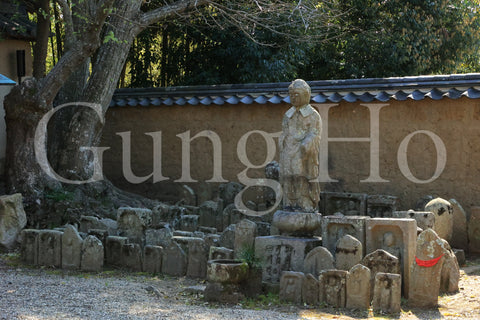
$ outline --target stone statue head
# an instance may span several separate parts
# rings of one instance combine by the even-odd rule
[[[395,242],[395,238],[392,232],[386,232],[383,236],[383,244],[388,247],[389,247],[393,246]]]
[[[308,104],[310,102],[311,90],[310,86],[303,80],[301,79],[296,79],[291,83],[289,87],[289,91],[290,101],[292,105],[298,108]]]

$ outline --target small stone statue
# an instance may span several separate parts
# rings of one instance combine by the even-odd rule
[[[311,90],[308,84],[304,80],[298,79],[291,83],[289,90],[290,100],[293,106],[285,113],[282,124],[282,134],[279,139],[280,159],[280,179],[283,189],[283,206],[285,210],[307,212],[317,212],[320,192],[320,187],[318,182],[310,182],[310,180],[317,178],[319,173],[319,156],[320,138],[322,127],[322,123],[319,113],[308,103],[310,102]]]

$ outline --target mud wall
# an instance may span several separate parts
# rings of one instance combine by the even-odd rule
[[[342,102],[335,105],[315,105],[323,117],[323,151],[321,177],[323,190],[396,195],[399,199],[399,209],[412,208],[420,197],[428,194],[441,196],[447,199],[455,198],[468,210],[470,205],[480,205],[480,143],[480,100],[466,98],[434,100],[427,98],[420,101],[390,101],[386,103],[354,103]],[[247,168],[264,164],[268,157],[267,140],[272,147],[276,142],[275,133],[280,132],[283,113],[290,107],[285,104],[252,105],[241,105],[118,107],[110,108],[107,114],[102,146],[111,147],[104,155],[104,174],[117,185],[130,191],[173,202],[178,194],[178,185],[187,184],[196,189],[200,202],[213,196],[220,180],[238,181],[238,174]],[[121,147],[131,134],[131,166],[134,176],[143,177],[152,173],[154,164],[153,148],[154,142],[158,145],[155,161],[157,175],[148,179],[141,183],[128,183],[121,165],[129,167],[128,161],[122,161],[122,150],[127,150],[129,146]],[[263,169],[248,169],[248,176],[254,178],[263,176]],[[186,145],[190,145],[190,165],[186,156]],[[186,167],[190,167],[190,178],[185,171]],[[201,136],[187,142],[200,132]],[[182,157],[182,139],[185,153]],[[278,151],[273,158],[278,160]]]

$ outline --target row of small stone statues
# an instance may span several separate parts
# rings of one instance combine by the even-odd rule
[[[326,270],[321,272],[318,278],[309,273],[305,275],[303,272],[283,271],[280,281],[280,291],[279,296],[280,300],[299,304],[304,303],[311,305],[316,305],[323,304],[340,308],[347,308],[363,310],[369,309],[371,303],[374,312],[380,312],[392,314],[400,312],[401,296],[401,278],[400,274],[377,272],[373,278],[373,284],[371,280],[371,270],[361,264],[357,264],[348,271],[338,270]]]
[[[72,225],[67,225],[62,231],[56,230],[47,230],[25,229],[21,232],[22,244],[22,258],[27,264],[68,269],[79,269],[83,271],[96,272],[102,271],[105,264],[112,267],[118,267],[138,272],[161,273],[173,276],[182,276],[186,275],[193,278],[206,278],[207,259],[233,259],[233,249],[212,246],[208,248],[202,238],[193,237],[173,236],[166,247],[151,245],[147,245],[143,247],[136,243],[130,243],[128,237],[112,236],[105,236],[81,233]],[[90,233],[96,233],[92,229]]]

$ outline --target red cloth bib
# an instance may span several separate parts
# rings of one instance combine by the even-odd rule
[[[435,266],[438,262],[444,255],[445,254],[443,254],[438,257],[430,260],[422,260],[415,256],[416,261],[417,265],[425,267],[431,267]]]

